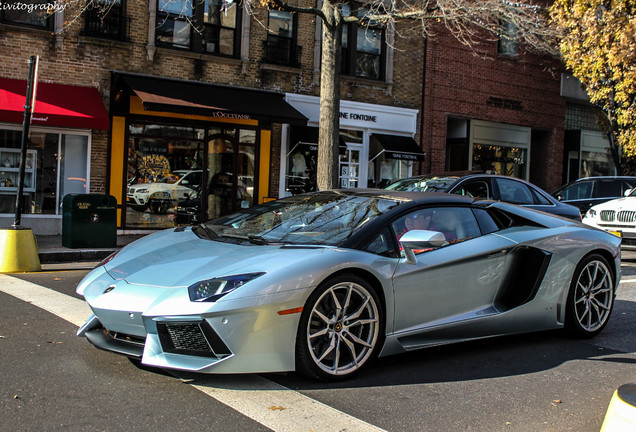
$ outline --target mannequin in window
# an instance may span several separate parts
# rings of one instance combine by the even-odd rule
[[[296,176],[304,176],[306,171],[306,163],[305,158],[300,152],[296,152],[292,157],[292,174]]]

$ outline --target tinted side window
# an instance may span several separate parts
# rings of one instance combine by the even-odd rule
[[[493,198],[491,188],[489,182],[484,180],[475,180],[462,183],[458,188],[453,191],[454,194],[465,195],[478,198]]]
[[[558,194],[562,197],[562,200],[570,201],[571,200],[576,200],[587,199],[592,197],[592,189],[593,183],[588,181],[584,182],[576,183],[566,188]]]
[[[594,192],[594,197],[618,197],[622,196],[621,186],[620,182],[614,181],[598,181],[596,185]]]
[[[368,243],[362,248],[365,251],[375,254],[388,257],[396,257],[397,255],[394,246],[394,244],[388,229],[384,229],[381,233],[376,236]]]
[[[473,209],[473,212],[477,220],[483,235],[498,231],[500,227],[497,223],[486,210],[482,209]]]
[[[626,191],[632,189],[636,187],[636,181],[624,181],[622,187],[622,192],[621,196],[623,196]]]
[[[535,203],[536,203],[540,205],[553,205],[553,203],[540,193],[533,189],[530,189],[534,197]]]
[[[500,195],[499,200],[517,204],[535,204],[533,195],[529,188],[524,184],[513,180],[501,179],[496,179]]]

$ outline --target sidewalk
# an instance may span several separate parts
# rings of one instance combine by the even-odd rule
[[[116,247],[108,248],[67,248],[62,245],[62,235],[35,235],[39,259],[43,270],[60,269],[70,267],[92,268],[99,262],[114,252],[138,239],[143,237],[148,234],[130,234],[126,235],[117,235],[117,242]]]

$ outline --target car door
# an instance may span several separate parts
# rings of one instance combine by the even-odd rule
[[[395,302],[394,332],[413,334],[437,326],[476,318],[496,313],[493,306],[498,290],[502,282],[507,252],[515,244],[509,240],[494,234],[483,234],[473,211],[467,207],[433,208],[435,215],[431,219],[429,230],[443,232],[447,238],[453,239],[446,245],[437,249],[424,251],[416,255],[416,263],[408,263],[405,258],[400,259],[393,278]],[[457,218],[461,230],[448,234],[448,224],[441,220]],[[399,219],[391,225],[396,233],[403,232],[409,214]]]

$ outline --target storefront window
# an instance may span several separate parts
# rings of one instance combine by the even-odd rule
[[[134,124],[129,127],[128,179],[126,215],[125,225],[129,228],[164,228],[179,225],[191,225],[228,214],[243,208],[247,208],[255,204],[256,130],[218,127],[208,129],[166,124]]]
[[[581,160],[580,177],[600,176],[609,175],[615,175],[615,169],[612,162],[610,164],[610,157],[607,153],[583,151],[581,153]]]
[[[71,193],[88,193],[88,168],[89,134],[46,132],[34,130],[30,133],[25,167],[24,202],[23,214],[45,214],[58,215],[62,213],[61,203],[65,195]],[[2,129],[0,133],[0,213],[15,213],[15,200],[18,186],[20,159],[21,131]]]
[[[316,175],[318,151],[318,143],[296,142],[288,153],[286,160],[287,169],[286,182],[286,191],[288,195],[296,195],[302,193],[316,191]]]
[[[409,177],[411,172],[410,168],[413,163],[405,160],[389,158],[383,147],[378,140],[372,139],[370,143],[367,183],[367,187],[374,188],[383,188],[399,179]]]
[[[166,228],[177,224],[177,210],[183,203],[193,199],[201,192],[203,176],[203,164],[204,129],[164,125],[151,125],[131,125],[129,129],[130,133],[128,153],[128,167],[126,219],[126,227]]]
[[[473,154],[472,169],[482,171],[486,173],[505,175],[525,179],[526,177],[526,170],[527,150],[522,148],[491,145],[475,144],[473,147]]]

